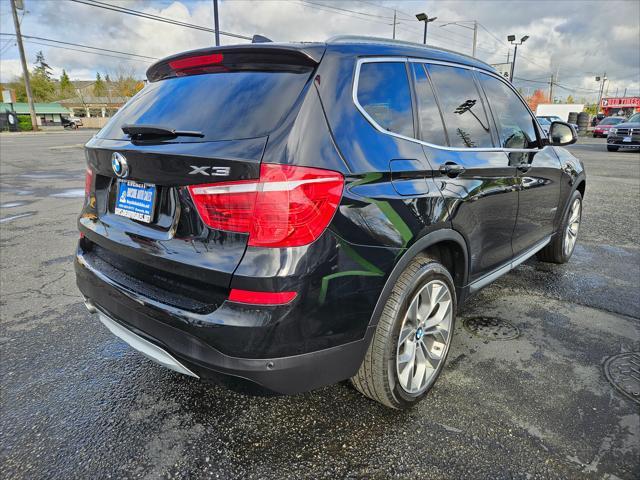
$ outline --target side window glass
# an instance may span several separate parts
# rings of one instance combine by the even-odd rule
[[[380,62],[378,63],[365,63],[361,64],[357,93],[358,102],[374,121],[387,131],[414,138],[414,132],[412,106],[410,90],[405,63],[395,62]]]
[[[479,148],[493,147],[493,143],[488,119],[471,71],[466,69],[440,65],[429,65],[428,70],[434,85],[440,103],[451,147],[464,148]]]
[[[414,73],[416,94],[418,107],[418,114],[420,122],[420,140],[437,145],[447,146],[447,142],[444,127],[438,106],[431,86],[428,78],[426,74],[424,65],[419,63],[413,63],[412,68]]]
[[[536,148],[538,144],[533,118],[518,96],[506,85],[502,81],[485,74],[479,74],[480,80],[487,97],[496,122],[502,147],[507,148]]]

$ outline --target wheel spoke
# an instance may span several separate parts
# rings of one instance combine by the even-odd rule
[[[405,326],[402,330],[400,336],[398,344],[399,347],[401,347],[411,335],[415,335],[415,331],[412,327]]]
[[[407,317],[413,325],[417,325],[418,321],[418,307],[419,303],[418,301],[418,297],[416,297],[411,303],[407,312]]]
[[[403,353],[398,356],[398,364],[413,363],[415,357],[416,351],[416,341],[408,341],[404,343],[405,347]]]
[[[420,349],[423,353],[423,354],[426,364],[427,362],[431,369],[436,369],[439,362],[439,359],[433,356],[429,350],[429,348],[423,343],[425,342],[420,342]]]

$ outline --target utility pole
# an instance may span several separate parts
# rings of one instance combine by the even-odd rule
[[[392,38],[395,39],[396,37],[396,23],[397,13],[395,9],[394,8],[393,26],[393,34]]]
[[[477,39],[478,23],[475,19],[474,21],[473,34],[473,46],[472,55],[475,59],[476,55]]]
[[[607,79],[606,74],[606,72],[603,73],[605,74],[601,77],[596,77],[596,81],[600,81],[601,82],[599,95],[597,107],[596,111],[596,115],[599,112],[602,100],[603,93],[604,89],[604,84]]]
[[[554,79],[554,75],[552,72],[551,77],[549,84],[549,99],[550,103],[554,103],[553,100],[553,91]]]
[[[445,27],[451,25],[455,25],[464,28],[468,29],[473,30],[473,34],[472,57],[476,57],[477,42],[478,24],[477,20],[469,21],[465,20],[463,21],[455,22],[450,22],[440,25],[440,27]],[[473,23],[473,27],[465,25],[469,23]],[[507,62],[508,64],[508,59]]]
[[[219,22],[218,7],[218,0],[213,0],[214,14],[214,18],[215,40],[215,44],[216,46],[220,46]]]
[[[16,0],[10,0],[16,34],[16,38],[19,50],[25,86],[29,107],[32,126],[34,131],[38,131],[37,118],[33,101],[33,98],[30,81],[24,49],[22,41],[22,37],[17,13]]]

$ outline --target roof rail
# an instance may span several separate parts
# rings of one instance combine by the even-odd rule
[[[380,44],[404,46],[435,50],[455,54],[475,61],[479,63],[484,64],[492,68],[490,64],[471,56],[457,51],[431,45],[407,41],[380,37],[360,35],[338,35],[329,38],[326,42],[327,44],[344,43],[376,43]]]

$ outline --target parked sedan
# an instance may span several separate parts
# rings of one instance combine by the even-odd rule
[[[537,116],[537,118],[540,122],[540,119],[544,119],[551,123],[556,121],[563,122],[565,121],[561,118],[561,117],[553,115],[547,115],[545,116]],[[569,124],[572,125],[576,131],[577,132],[579,131],[579,127],[577,124],[571,123]]]
[[[597,138],[598,137],[606,137],[613,126],[621,123],[625,121],[625,117],[606,117],[605,119],[601,120],[599,124],[595,127],[593,133],[593,137]]]
[[[607,138],[607,151],[616,151],[620,148],[625,148],[640,149],[640,112],[633,115],[627,120],[616,125],[610,128]]]
[[[545,132],[548,136],[552,121],[549,120],[548,117],[542,116],[537,116],[538,123],[539,123],[544,132]]]

